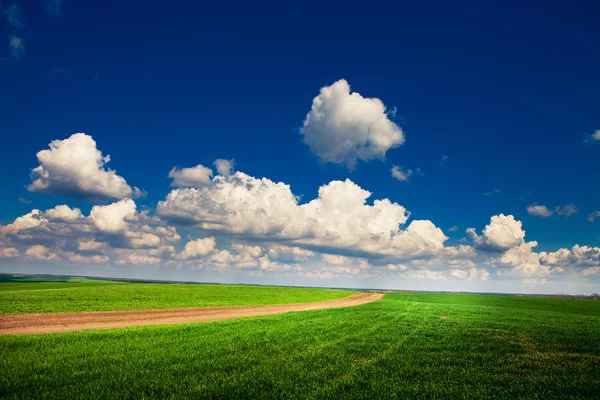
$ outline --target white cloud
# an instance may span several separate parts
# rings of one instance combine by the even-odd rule
[[[540,264],[540,258],[539,254],[532,251],[533,247],[536,247],[538,243],[535,241],[530,241],[532,242],[523,243],[514,247],[505,252],[502,256],[496,259],[496,262],[514,267],[511,272],[517,275],[529,277],[532,276],[545,276],[550,275],[550,266]]]
[[[104,248],[108,245],[107,244],[106,242],[98,242],[94,239],[89,239],[91,240],[82,241],[78,243],[78,250],[81,251],[96,251]]]
[[[475,242],[478,247],[496,250],[506,250],[524,243],[525,231],[523,230],[521,221],[515,220],[514,216],[510,215],[506,216],[500,213],[500,215],[492,216],[490,222],[485,228],[483,232],[483,236],[478,236],[473,228],[468,228],[467,232]]]
[[[12,247],[8,247],[0,250],[0,258],[15,258],[19,256],[19,252],[16,248]]]
[[[173,179],[171,186],[176,187],[185,187],[196,188],[205,186],[210,184],[213,173],[211,169],[198,164],[197,166],[190,168],[184,168],[180,169],[174,168],[169,172],[168,177]]]
[[[322,88],[319,95],[314,98],[311,110],[307,115],[301,132],[304,137],[304,141],[321,161],[347,165],[352,170],[358,160],[368,161],[374,159],[384,159],[387,151],[392,148],[400,146],[404,141],[402,129],[389,119],[384,104],[378,98],[365,98],[356,92],[350,94],[350,85],[342,78],[331,85]]]
[[[372,205],[365,204],[371,194],[351,181],[334,181],[320,187],[318,198],[304,204],[298,204],[299,199],[292,192],[289,186],[282,183],[276,183],[265,178],[257,179],[238,171],[230,177],[216,176],[211,186],[198,189],[174,189],[157,207],[158,214],[164,218],[198,227],[204,230],[244,236],[269,241],[283,241],[285,245],[311,250],[327,248],[329,253],[350,252],[363,252],[393,256],[418,255],[442,250],[446,235],[430,221],[413,221],[404,231],[399,227],[406,222],[409,215],[405,208],[386,199],[374,201]]]
[[[190,241],[186,244],[184,250],[178,255],[180,258],[187,259],[204,256],[210,253],[214,250],[216,246],[216,242],[214,237],[210,237],[206,238],[200,239]]]
[[[90,216],[93,223],[101,232],[114,233],[125,231],[127,228],[127,218],[134,218],[136,211],[136,205],[134,201],[130,199],[126,199],[106,206],[95,206],[92,208]]]
[[[554,213],[553,211],[549,209],[544,205],[542,205],[532,204],[527,207],[527,210],[528,214],[535,216],[539,216],[545,218],[552,216]]]
[[[268,254],[270,259],[281,261],[306,261],[310,256],[314,256],[316,254],[309,250],[304,249],[297,247],[292,247],[278,244],[274,244],[269,246]]]
[[[233,170],[235,163],[233,159],[231,160],[221,159],[217,159],[213,164],[217,170],[218,174],[226,177],[230,176],[233,172]]]
[[[72,209],[66,205],[59,205],[54,208],[45,211],[46,216],[50,221],[65,222],[70,222],[79,220],[84,218],[84,217],[79,208],[74,208]]]
[[[15,233],[37,227],[46,222],[47,222],[47,218],[45,216],[40,210],[34,209],[29,213],[23,216],[16,218],[14,222],[10,224],[0,227],[0,232],[5,233]]]
[[[459,230],[459,227],[456,225],[453,226],[447,230],[450,232],[455,232]]]
[[[36,260],[58,260],[58,256],[50,251],[50,249],[42,245],[33,245],[27,249],[25,253],[25,257]]]
[[[391,170],[392,174],[392,176],[396,179],[400,181],[408,181],[410,176],[414,173],[411,169],[404,171],[398,166],[394,165]]]
[[[122,177],[117,175],[113,170],[104,168],[110,160],[110,156],[104,156],[96,147],[96,142],[89,136],[83,133],[77,133],[64,140],[55,140],[50,143],[50,149],[37,152],[37,158],[40,165],[31,171],[32,184],[27,187],[29,191],[50,194],[61,195],[74,198],[91,200],[108,198],[113,199],[121,199],[133,196],[133,192],[131,188]]]

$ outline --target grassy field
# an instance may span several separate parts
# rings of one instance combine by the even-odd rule
[[[40,280],[24,279],[20,282],[15,280],[0,282],[0,316],[40,313],[60,313],[75,312],[141,310],[184,308],[303,303],[343,298],[357,292],[338,290],[273,287],[223,285],[125,283],[121,282],[79,279],[46,279]]]
[[[376,398],[523,399],[599,398],[600,394],[600,301],[479,295],[417,294],[386,294],[382,301],[355,307],[296,313],[256,318],[170,326],[158,326],[47,335],[0,337],[0,396],[7,398],[209,398],[372,399]],[[243,287],[236,289],[242,294],[254,288]]]

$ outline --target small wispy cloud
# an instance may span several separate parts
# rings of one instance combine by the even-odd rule
[[[481,195],[485,196],[491,196],[495,194],[501,193],[501,190],[496,188],[491,191],[485,192]]]
[[[562,208],[557,206],[555,210],[559,216],[569,217],[577,213],[579,210],[576,205],[571,203],[564,206]]]
[[[455,232],[459,230],[459,227],[456,225],[453,226],[447,230],[450,232]]]
[[[600,219],[600,211],[594,211],[588,215],[588,221],[590,222],[594,222],[596,219]]]
[[[63,15],[62,10],[63,0],[43,0],[43,3],[45,11],[50,15],[59,17]]]
[[[32,201],[21,197],[20,196],[18,200],[22,203],[27,204],[31,204],[32,202]]]
[[[442,155],[438,164],[440,167],[444,167],[445,163],[448,161],[449,157],[448,155]]]
[[[394,165],[391,171],[393,178],[394,178],[400,181],[408,181],[410,177],[413,173],[412,169],[404,170],[402,170],[400,166]]]
[[[556,214],[563,217],[569,217],[575,214],[579,211],[578,207],[573,203],[562,206],[556,206],[553,210],[544,205],[539,205],[535,203],[527,207],[527,211],[529,215],[538,216],[543,218],[547,218]]]

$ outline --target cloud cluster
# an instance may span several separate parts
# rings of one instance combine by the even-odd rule
[[[404,141],[404,135],[400,127],[388,118],[384,104],[378,98],[366,98],[355,92],[351,93],[347,80],[341,79],[331,85],[322,88],[319,95],[313,99],[312,108],[306,117],[301,131],[304,141],[321,161],[328,163],[344,164],[351,169],[355,167],[357,160],[368,161],[374,159],[384,159],[388,150],[400,146]]]
[[[181,239],[174,227],[166,226],[160,221],[148,216],[146,212],[138,213],[135,202],[129,198],[104,206],[94,206],[87,217],[79,209],[61,205],[45,211],[34,209],[29,213],[17,218],[11,223],[0,227],[0,250],[3,257],[13,257],[18,254],[18,247],[25,248],[24,257],[33,260],[69,260],[75,262],[107,262],[112,255],[116,255],[115,250],[119,249],[124,251],[137,250],[154,254],[173,253],[174,249],[172,245]]]
[[[303,204],[299,204],[299,197],[293,194],[289,185],[274,182],[266,178],[258,179],[238,171],[229,177],[216,176],[209,187],[198,188],[176,189],[170,192],[165,200],[158,203],[157,212],[161,217],[172,222],[196,227],[205,231],[229,234],[247,238],[282,242],[290,246],[341,254],[362,253],[378,256],[403,257],[418,256],[430,252],[442,251],[447,237],[430,221],[414,220],[405,230],[400,227],[408,221],[409,214],[404,207],[387,199],[374,200],[372,204],[366,204],[371,194],[351,181],[333,181],[320,187],[317,198]]]
[[[141,191],[132,189],[127,183],[124,178],[116,174],[116,172],[104,166],[110,161],[110,156],[103,156],[92,137],[83,133],[77,133],[64,140],[55,140],[48,144],[50,148],[37,153],[37,158],[40,165],[31,171],[32,183],[26,188],[30,191],[58,195],[79,199],[93,200],[104,199],[120,199],[129,198]]]

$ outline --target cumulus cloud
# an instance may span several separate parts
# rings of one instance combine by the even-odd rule
[[[130,199],[126,199],[106,206],[94,206],[91,211],[90,216],[93,223],[101,232],[114,233],[125,231],[127,227],[127,223],[126,218],[134,218],[136,210],[136,205],[134,201]]]
[[[371,194],[351,181],[334,181],[320,187],[317,198],[305,204],[299,204],[299,198],[293,194],[289,186],[283,183],[276,183],[266,178],[258,179],[238,171],[230,177],[216,176],[210,186],[198,189],[176,189],[170,192],[165,200],[158,203],[157,213],[165,219],[198,227],[203,230],[230,234],[270,241],[278,241],[290,246],[333,253],[362,252],[380,255],[399,256],[416,255],[442,250],[446,235],[430,221],[414,221],[404,230],[400,227],[407,221],[409,214],[404,207],[387,199],[373,201],[372,205],[366,203]]]
[[[14,222],[4,226],[0,226],[0,232],[5,233],[14,233],[36,227],[48,221],[44,214],[40,210],[34,209],[29,213],[20,217],[16,218]]]
[[[61,205],[45,211],[36,210],[17,218],[11,223],[0,227],[0,243],[2,247],[27,248],[24,254],[27,259],[42,260],[65,260],[78,263],[107,263],[113,255],[119,256],[114,259],[126,259],[129,254],[153,256],[166,254],[167,259],[174,250],[172,245],[181,239],[174,227],[166,225],[156,217],[149,217],[147,211],[138,214],[134,200],[127,199],[104,206],[94,206],[86,218],[79,209]],[[138,253],[132,253],[129,249],[134,249]],[[136,249],[143,249],[146,253],[142,253]],[[123,251],[130,251],[126,255]]]
[[[389,119],[384,104],[378,98],[365,98],[356,92],[350,93],[350,86],[346,80],[341,79],[331,85],[322,88],[319,95],[314,98],[311,110],[307,115],[301,130],[305,142],[320,160],[327,163],[346,164],[351,170],[355,167],[357,160],[368,161],[374,159],[384,159],[388,150],[399,146],[405,141],[402,129]]]
[[[394,165],[391,170],[392,174],[392,177],[400,181],[408,181],[410,176],[414,173],[411,169],[405,171],[403,170],[398,166]]]
[[[545,218],[552,216],[554,214],[553,210],[548,209],[547,206],[543,205],[538,205],[534,203],[534,204],[528,206],[527,209],[528,214],[535,216],[539,216]]]
[[[212,169],[205,167],[200,164],[191,168],[185,168],[179,169],[175,167],[169,172],[168,177],[173,179],[171,186],[176,187],[187,187],[196,188],[205,186],[210,184],[213,173]]]
[[[25,257],[35,260],[58,260],[58,256],[50,251],[50,249],[42,245],[35,245],[28,248],[25,253]]]
[[[37,153],[37,158],[40,165],[31,171],[32,183],[27,187],[29,191],[58,195],[80,199],[92,200],[101,199],[120,199],[132,197],[133,191],[126,181],[114,171],[104,167],[110,160],[110,156],[103,156],[100,150],[96,149],[96,142],[89,136],[83,133],[77,133],[64,140],[55,140],[50,143],[48,150],[43,150]]]
[[[4,248],[0,250],[0,258],[15,258],[19,256],[19,252],[16,248],[12,247],[7,247],[9,248]]]
[[[184,259],[194,258],[204,256],[210,253],[214,250],[216,246],[216,242],[214,237],[205,238],[194,240],[187,242],[184,249],[178,256]]]
[[[511,215],[506,216],[500,213],[500,215],[492,216],[490,222],[485,228],[482,237],[478,235],[473,228],[468,228],[466,232],[469,234],[479,248],[493,250],[506,250],[524,243],[525,232],[522,228],[522,222],[517,220]]]
[[[550,275],[550,267],[540,263],[540,255],[531,250],[538,244],[535,240],[512,247],[501,256],[495,260],[496,262],[513,267],[511,272],[517,275],[529,277],[532,276],[545,276]]]
[[[74,208],[72,209],[66,205],[59,205],[54,208],[45,211],[45,214],[48,219],[52,221],[63,222],[67,222],[79,220],[84,218],[84,217],[79,208]]]
[[[94,239],[89,239],[91,240],[87,240],[79,242],[77,246],[79,251],[85,251],[83,252],[92,251],[97,251],[106,247],[108,243],[104,242],[99,242]]]
[[[217,170],[218,174],[226,177],[230,176],[233,172],[234,167],[235,163],[233,159],[231,160],[221,159],[217,159],[213,164]]]

